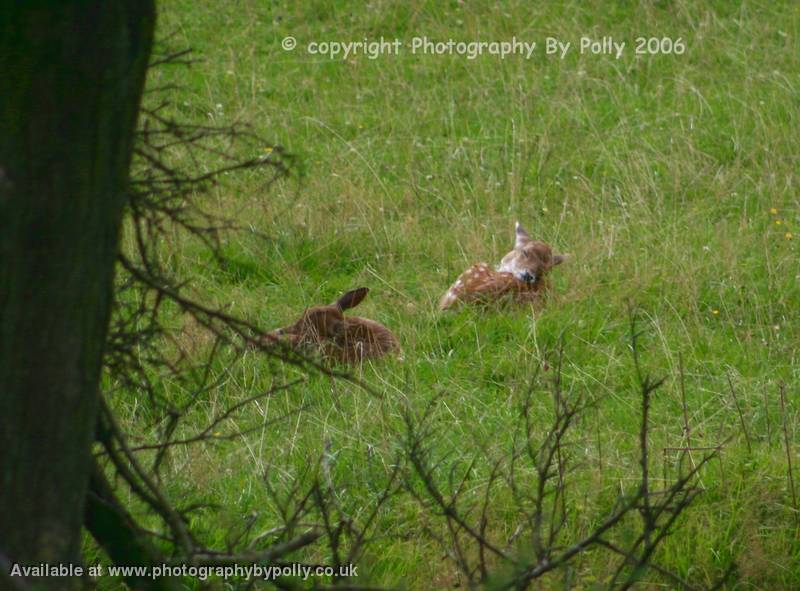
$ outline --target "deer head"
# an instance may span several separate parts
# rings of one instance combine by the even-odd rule
[[[554,255],[550,246],[545,243],[531,239],[527,232],[517,220],[515,227],[515,248],[503,257],[496,271],[510,273],[519,280],[534,285],[540,282],[553,267],[560,264],[566,259],[568,255],[558,254]]]
[[[294,344],[310,344],[319,343],[325,340],[335,339],[343,333],[345,326],[345,318],[343,312],[358,305],[368,294],[369,290],[366,286],[346,292],[337,301],[329,305],[312,307],[305,310],[300,318],[294,324],[276,330],[271,333],[275,336],[282,337]]]

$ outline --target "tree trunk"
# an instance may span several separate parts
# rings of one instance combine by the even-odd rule
[[[91,464],[90,452],[98,407],[98,382],[113,293],[112,279],[127,183],[134,128],[152,41],[155,16],[154,0],[0,0],[0,564],[79,563],[81,524]],[[71,585],[61,578],[44,578],[28,581],[36,589],[65,589]],[[0,588],[20,586],[22,581],[7,578],[7,568],[0,568]]]

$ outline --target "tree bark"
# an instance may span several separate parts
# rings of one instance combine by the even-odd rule
[[[0,564],[78,563],[82,517],[92,461],[90,452],[98,407],[99,377],[113,294],[113,273],[126,191],[134,128],[152,41],[155,17],[154,0],[0,0]],[[59,578],[42,578],[27,582],[35,589],[66,589],[71,583]],[[0,569],[0,587],[23,586]]]

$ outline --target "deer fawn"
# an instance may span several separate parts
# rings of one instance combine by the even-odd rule
[[[399,353],[400,349],[398,341],[389,329],[377,322],[365,318],[344,316],[343,312],[358,305],[368,295],[369,289],[364,286],[344,293],[333,305],[317,306],[306,309],[298,321],[289,326],[272,331],[270,336],[284,340],[294,346],[317,348],[325,358],[341,363],[358,363],[364,360],[377,358],[389,353]]]
[[[548,287],[546,276],[550,269],[564,261],[568,255],[554,255],[550,246],[545,243],[531,239],[526,230],[516,221],[515,231],[516,235],[514,249],[503,257],[496,271],[485,263],[475,264],[460,275],[455,282],[442,297],[439,303],[439,309],[445,310],[459,303],[478,302],[495,302],[509,298],[516,302],[534,302],[540,299]]]

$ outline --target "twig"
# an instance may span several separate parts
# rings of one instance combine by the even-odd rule
[[[791,450],[788,432],[786,411],[785,406],[785,383],[780,382],[780,394],[781,410],[785,447],[787,459],[787,469],[788,477],[792,499],[792,504],[797,525],[800,525],[800,512],[798,512],[798,504],[794,482],[791,457]]]
[[[662,567],[652,562],[648,566],[678,586],[684,589],[684,591],[697,591],[697,588],[677,575]],[[638,563],[637,559],[623,549],[609,541],[603,539],[599,539],[598,544],[607,548],[613,552],[625,558],[625,561],[634,565]]]
[[[695,465],[694,459],[691,452],[692,451],[691,432],[689,425],[688,411],[686,398],[685,385],[685,374],[682,351],[679,355],[679,365],[680,385],[681,399],[683,418],[683,426],[684,436],[686,440],[688,456],[693,468]],[[680,466],[681,472],[682,470],[682,466]]]
[[[763,389],[764,412],[766,424],[767,438],[767,443],[768,447],[771,446],[771,425],[769,409],[768,396],[768,389],[765,383]]]
[[[105,399],[101,398],[101,411],[106,420],[106,425],[117,442],[128,461],[155,498],[160,513],[170,526],[176,538],[178,544],[187,555],[191,555],[194,550],[194,546],[183,519],[168,501],[157,485],[140,465],[135,456],[131,451],[121,430],[118,425],[114,416],[107,404]],[[112,448],[109,443],[108,449]]]
[[[730,373],[727,373],[727,381],[739,415],[741,427],[745,437],[748,450],[748,453],[752,454],[752,449],[750,437],[746,425],[742,409],[734,388]]]
[[[173,560],[171,564],[183,564],[187,563],[195,565],[218,566],[259,563],[269,563],[298,549],[312,544],[322,536],[322,531],[312,530],[284,543],[273,545],[268,550],[244,552],[236,554],[232,553],[217,553],[206,551],[193,554],[188,557],[183,557],[177,560]]]

